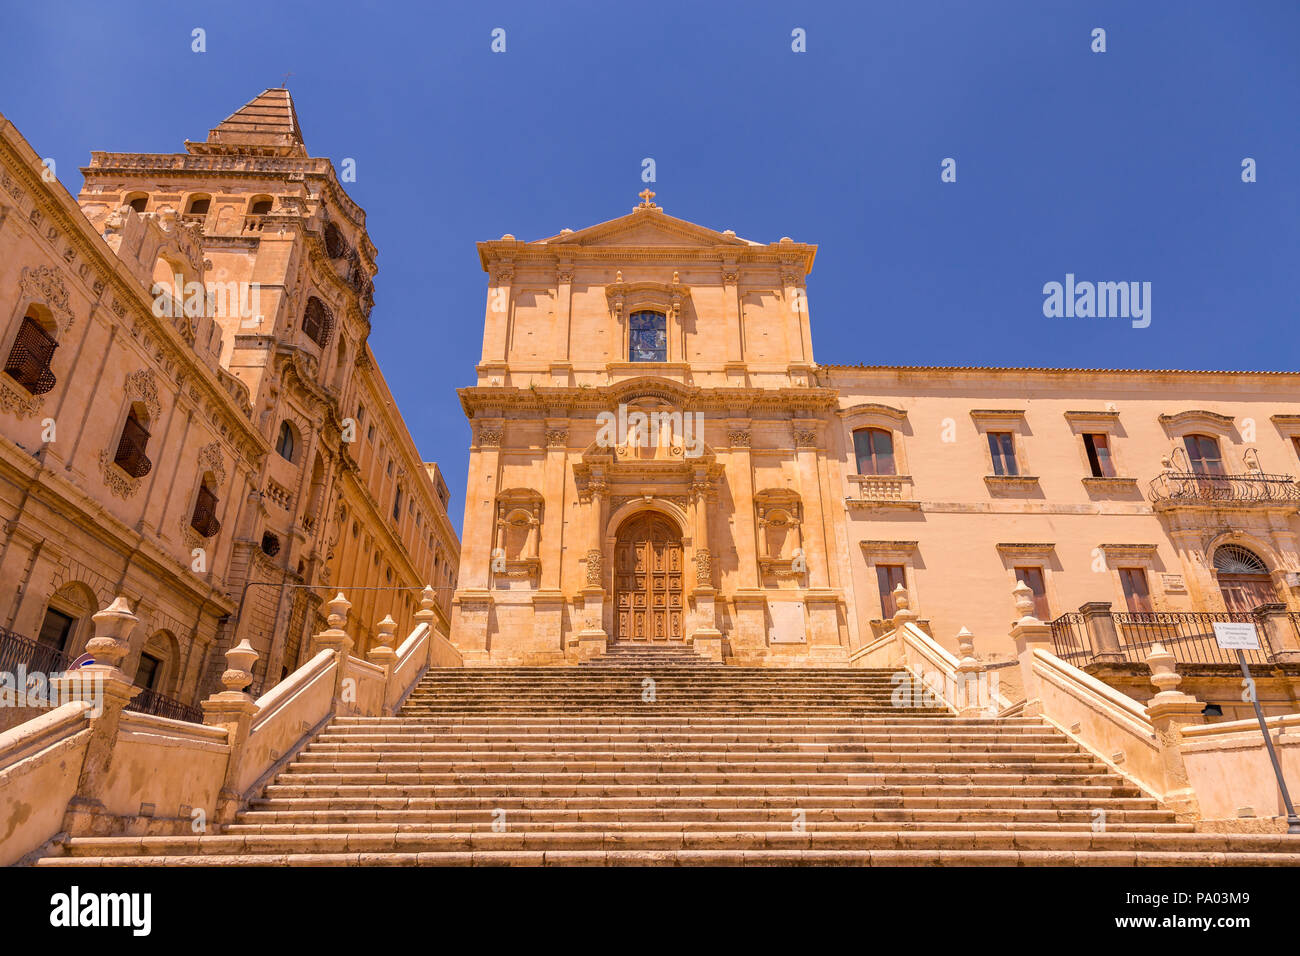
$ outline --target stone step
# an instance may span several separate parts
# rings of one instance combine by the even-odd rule
[[[1300,836],[1281,834],[1224,834],[1179,832],[1115,833],[1016,831],[798,831],[785,830],[566,832],[405,832],[322,834],[266,834],[253,832],[203,836],[83,837],[68,840],[63,846],[69,857],[87,856],[108,857],[146,853],[188,856],[295,853],[370,853],[502,850],[620,849],[671,850],[712,849],[998,850],[1081,851],[1159,851],[1177,853],[1284,853],[1300,863]]]
[[[716,850],[555,850],[375,853],[298,853],[218,855],[126,855],[110,857],[46,857],[37,861],[37,866],[77,867],[296,866],[653,866],[884,866],[960,866],[964,867],[1015,866],[1178,866],[1213,867],[1236,866],[1297,866],[1297,853],[1230,852],[1049,850],[884,850],[720,849]]]
[[[985,800],[1082,799],[1101,800],[1142,795],[1136,788],[1104,784],[1033,784],[982,785],[953,783],[935,784],[886,783],[875,780],[820,781],[807,775],[797,783],[783,778],[766,784],[758,781],[737,782],[726,778],[708,781],[664,782],[662,777],[633,781],[598,780],[592,775],[575,775],[571,783],[547,776],[534,783],[484,774],[465,774],[448,783],[419,783],[397,780],[351,784],[339,781],[272,783],[264,789],[268,798],[287,800],[311,797],[422,797],[444,799],[462,796],[471,787],[475,795],[493,797],[516,796],[523,798],[594,796],[701,796],[712,793],[721,796],[853,796],[865,801],[895,798],[913,800],[918,807],[926,805],[925,801],[964,801],[966,805]]]
[[[549,819],[537,821],[521,821],[511,814],[508,818],[510,832],[528,833],[565,832],[599,833],[636,831],[652,833],[669,832],[765,832],[778,828],[789,830],[790,820],[738,821],[734,820],[678,821]],[[227,835],[240,834],[276,835],[293,834],[456,833],[494,832],[498,824],[489,818],[470,821],[435,822],[422,820],[407,823],[355,821],[319,822],[234,823],[222,828]],[[901,830],[933,832],[1031,832],[1076,833],[1091,832],[1089,825],[1082,823],[978,822],[906,824],[890,821],[808,821],[804,826],[809,832],[826,833],[880,832]],[[1173,823],[1108,824],[1105,832],[1125,833],[1195,832],[1193,825]]]
[[[1033,795],[1010,797],[985,797],[974,807],[969,797],[907,797],[897,795],[864,796],[860,791],[840,792],[769,793],[689,794],[674,793],[564,794],[478,793],[473,795],[411,796],[398,789],[390,796],[368,792],[353,796],[298,796],[288,799],[265,796],[249,802],[256,809],[301,811],[315,809],[332,811],[375,810],[481,809],[566,809],[592,804],[605,808],[688,807],[727,809],[732,807],[756,809],[771,808],[803,809],[844,806],[849,797],[854,808],[879,811],[923,811],[965,813],[974,809],[1035,812],[1104,811],[1159,810],[1158,803],[1147,797],[1112,796],[1105,799]]]
[[[798,808],[809,822],[824,825],[842,823],[878,827],[959,829],[964,827],[1029,828],[1045,826],[1074,829],[1091,829],[1098,819],[1092,811],[967,809],[961,810],[866,809],[854,806],[837,806]],[[511,827],[523,823],[650,823],[672,825],[778,822],[787,825],[791,820],[792,807],[659,807],[606,808],[596,805],[567,804],[560,808],[517,807],[507,810]],[[496,806],[387,810],[286,809],[278,802],[263,809],[248,809],[237,815],[240,824],[324,824],[410,826],[439,823],[447,825],[491,822]],[[1194,825],[1177,823],[1171,811],[1155,809],[1117,809],[1106,812],[1105,828],[1175,827],[1191,831]]]

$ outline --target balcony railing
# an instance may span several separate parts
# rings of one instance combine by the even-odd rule
[[[206,538],[214,537],[220,530],[220,524],[215,515],[217,500],[215,494],[205,486],[201,486],[199,492],[191,522],[191,526],[201,535]]]
[[[1118,650],[1125,663],[1144,664],[1153,645],[1159,643],[1182,664],[1213,664],[1238,665],[1237,652],[1220,649],[1214,635],[1213,623],[1255,623],[1261,650],[1242,652],[1250,665],[1266,665],[1273,657],[1262,619],[1250,612],[1118,612],[1107,615],[1113,623],[1118,639]],[[1095,662],[1104,650],[1097,646],[1087,625],[1086,615],[1081,612],[1067,612],[1051,622],[1053,651],[1056,656],[1079,667]],[[1298,627],[1297,616],[1292,613],[1292,623]]]
[[[58,343],[39,323],[29,317],[24,317],[5,363],[5,372],[15,379],[32,395],[39,395],[50,391],[57,382],[50,368],[50,363]]]
[[[138,421],[134,416],[128,416],[124,423],[115,458],[115,464],[133,477],[140,478],[148,474],[152,466],[146,452],[150,434]]]
[[[857,486],[857,495],[846,499],[846,504],[851,508],[896,507],[909,507],[917,504],[912,499],[912,480],[910,476],[902,475],[850,475],[849,480]]]
[[[186,705],[175,699],[149,689],[143,689],[126,705],[125,709],[157,716],[194,723],[203,723],[203,714],[201,708]]]
[[[66,671],[70,663],[70,658],[60,650],[48,644],[28,638],[6,628],[0,627],[0,673],[15,673],[20,666],[29,674],[38,672],[47,675]]]
[[[1233,475],[1192,472],[1166,472],[1157,476],[1149,485],[1149,498],[1153,504],[1186,504],[1213,503],[1217,504],[1294,503],[1300,504],[1300,483],[1291,475],[1256,472]]]

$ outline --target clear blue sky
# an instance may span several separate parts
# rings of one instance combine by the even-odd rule
[[[486,290],[473,242],[510,233],[529,240],[617,217],[635,205],[643,156],[656,159],[658,200],[670,214],[767,243],[784,236],[821,245],[809,288],[816,358],[825,363],[1276,369],[1297,367],[1297,265],[1300,261],[1300,2],[1172,0],[792,3],[740,2],[406,4],[350,2],[96,3],[29,3],[9,11],[0,49],[2,108],[75,195],[91,149],[176,152],[286,72],[312,155],[357,159],[358,181],[348,189],[364,207],[380,255],[371,343],[423,455],[444,465],[460,524],[469,431],[453,389],[473,382]],[[1152,282],[1152,323],[1043,317],[1042,285],[1069,272],[1081,279]],[[1241,183],[1242,158],[1258,161],[1258,183]],[[944,157],[957,159],[957,183],[939,182]],[[207,53],[190,52],[192,28],[207,30]],[[1107,30],[1107,53],[1090,52],[1092,29]],[[507,30],[507,53],[489,51],[495,27]],[[790,51],[794,27],[807,30],[807,53]]]

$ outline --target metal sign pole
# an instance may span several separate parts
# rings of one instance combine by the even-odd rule
[[[1283,775],[1254,686],[1244,652],[1237,648],[1236,654],[1244,676],[1257,719],[1259,723],[1287,813],[1288,834],[1300,834],[1300,818],[1297,814],[1287,789]]]

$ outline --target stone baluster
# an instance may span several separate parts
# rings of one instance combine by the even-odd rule
[[[241,807],[242,795],[237,788],[246,743],[251,730],[251,722],[259,707],[246,690],[253,680],[253,669],[259,655],[246,639],[226,652],[227,668],[220,677],[225,690],[216,693],[201,702],[205,725],[225,727],[229,751],[224,778],[218,796],[213,821],[218,824],[230,822]]]
[[[1025,698],[1024,717],[1040,716],[1043,711],[1040,682],[1033,666],[1034,650],[1051,650],[1051,627],[1033,615],[1034,601],[1031,589],[1021,580],[1012,591],[1019,618],[1011,625],[1010,636],[1015,644]]]
[[[122,712],[131,699],[141,692],[120,668],[130,649],[130,638],[139,621],[125,597],[119,596],[110,605],[93,615],[94,635],[85,648],[94,661],[50,680],[51,688],[62,702],[82,701],[87,705],[90,735],[79,775],[76,793],[68,803],[62,829],[73,835],[106,833],[110,822],[101,798],[107,784]]]
[[[891,620],[892,627],[896,629],[900,628],[907,623],[915,623],[919,616],[910,606],[910,595],[901,582],[892,593],[892,597],[895,604],[895,612]]]
[[[1203,704],[1193,696],[1176,690],[1182,679],[1176,670],[1174,655],[1157,642],[1145,659],[1151,672],[1150,680],[1158,691],[1147,704],[1146,713],[1154,728],[1164,773],[1164,787],[1163,800],[1182,821],[1200,819],[1199,803],[1190,782],[1181,750],[1183,726],[1204,723]]]
[[[337,713],[342,700],[348,658],[354,643],[344,629],[351,605],[341,591],[328,604],[327,629],[314,635],[312,643],[312,655],[314,656],[322,650],[330,650],[334,652],[337,665],[333,703],[333,710]]]
[[[964,626],[957,635],[960,656],[955,669],[955,677],[957,685],[954,701],[959,716],[966,717],[984,716],[996,711],[991,691],[984,677],[986,670],[985,664],[975,658],[973,634]]]

